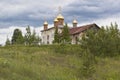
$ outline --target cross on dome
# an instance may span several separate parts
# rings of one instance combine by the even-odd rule
[[[61,10],[62,10],[61,6],[58,7],[59,13],[60,14],[61,14]]]
[[[57,19],[64,19],[64,18],[61,13],[61,7],[60,6],[58,7],[59,13],[57,17]]]

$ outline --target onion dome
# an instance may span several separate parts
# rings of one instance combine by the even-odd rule
[[[78,23],[76,19],[75,20],[74,18],[73,23]]]
[[[63,19],[65,18],[61,15],[63,14],[58,14],[57,19]]]
[[[54,22],[58,22],[57,17],[56,19],[55,17]]]
[[[44,25],[48,25],[48,22],[46,21],[45,20]]]

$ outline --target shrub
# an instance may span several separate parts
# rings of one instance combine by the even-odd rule
[[[86,33],[86,34],[81,41],[81,43],[82,49],[87,50],[85,49],[89,49],[90,53],[91,53],[96,56],[100,56],[105,57],[110,56],[108,57],[116,56],[120,54],[119,51],[120,53],[120,41],[119,43],[120,39],[120,32],[117,28],[117,25],[114,25],[110,24],[112,25],[106,28],[106,29],[102,27],[97,33],[95,33],[92,31],[91,30]]]

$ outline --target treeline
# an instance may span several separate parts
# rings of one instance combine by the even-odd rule
[[[15,29],[13,33],[12,39],[10,41],[8,37],[6,41],[6,46],[13,45],[29,45],[29,46],[33,45],[37,45],[42,44],[41,39],[38,35],[37,37],[35,30],[34,29],[32,34],[31,31],[31,30],[29,26],[26,28],[26,33],[23,37],[21,30],[19,29]],[[62,33],[60,33],[58,32],[58,28],[57,27],[55,28],[54,39],[53,44],[70,44],[71,42],[70,34],[69,33],[69,29],[67,24],[67,22],[63,28]]]
[[[26,29],[26,32],[24,36],[22,35],[22,31],[19,29],[15,29],[13,33],[12,39],[10,41],[8,37],[6,41],[6,46],[13,45],[29,45],[27,46],[34,45],[39,45],[41,41],[40,37],[36,35],[36,33],[34,29],[32,33],[29,25]]]

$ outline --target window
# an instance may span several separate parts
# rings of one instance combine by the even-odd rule
[[[47,35],[47,39],[49,42],[49,35]]]
[[[47,44],[49,44],[49,35],[47,35]]]

